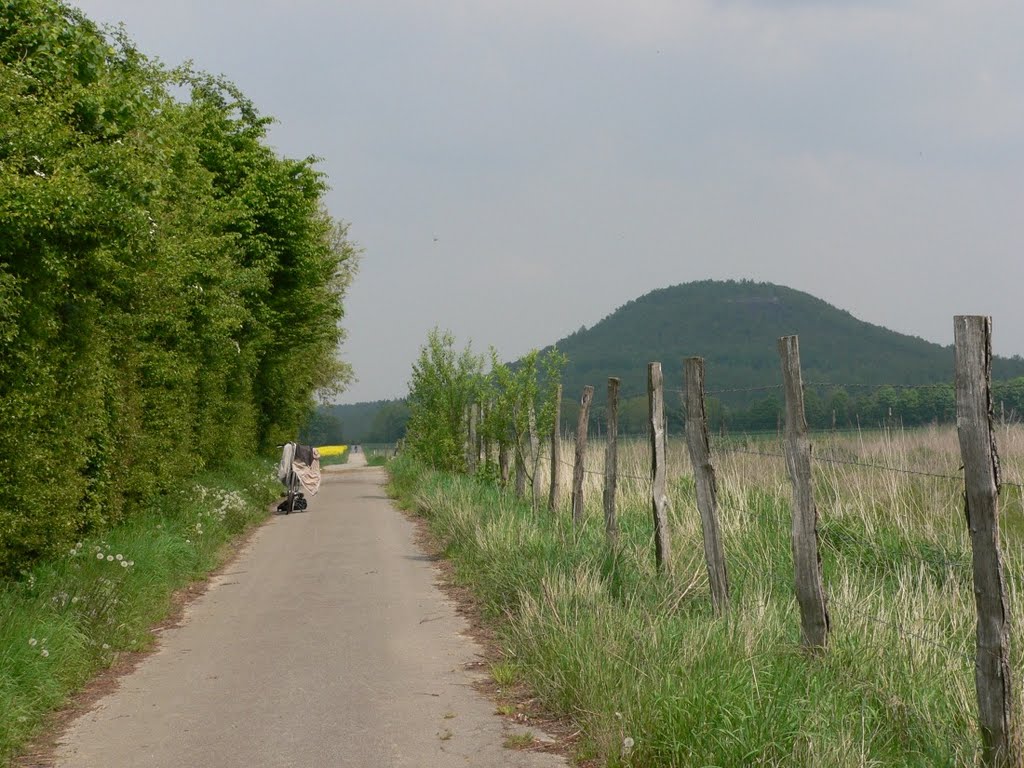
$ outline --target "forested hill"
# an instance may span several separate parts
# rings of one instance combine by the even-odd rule
[[[952,381],[953,349],[865,322],[806,293],[770,283],[702,281],[656,290],[624,305],[589,329],[583,329],[557,342],[557,346],[570,360],[563,376],[566,397],[577,397],[584,384],[593,384],[600,401],[607,376],[620,376],[623,397],[637,396],[645,391],[647,362],[662,361],[667,387],[681,387],[683,358],[693,355],[706,358],[708,390],[749,388],[777,384],[781,378],[777,344],[778,336],[799,334],[804,381],[827,381],[845,385],[882,384],[912,385]],[[992,373],[996,380],[1024,376],[1024,358],[995,358]],[[723,402],[743,403],[742,395],[722,396]]]

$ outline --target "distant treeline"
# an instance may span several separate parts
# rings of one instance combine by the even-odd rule
[[[856,388],[830,387],[808,387],[805,391],[805,410],[809,427],[817,429],[840,428],[875,428],[888,425],[911,427],[937,423],[954,423],[956,418],[955,392],[952,383],[916,387],[880,387],[858,392]],[[776,430],[783,421],[782,392],[758,398],[745,407],[728,407],[712,396],[707,398],[709,428],[715,432]],[[1024,419],[1024,377],[993,384],[993,405],[996,417],[1018,422]],[[647,434],[648,405],[646,397],[635,397],[621,401],[619,409],[619,430],[625,434]],[[666,413],[670,430],[680,431],[684,425],[682,402],[678,393],[666,394]],[[562,405],[562,427],[566,430],[574,430],[579,411],[578,401],[565,399]],[[600,404],[591,410],[591,431],[599,433],[605,429],[606,414],[604,405]]]
[[[0,574],[10,574],[42,555],[63,550],[82,533],[112,525],[204,467],[218,465],[294,437],[312,410],[312,393],[346,379],[348,367],[336,359],[342,296],[355,268],[355,250],[322,206],[325,180],[312,161],[281,158],[267,145],[267,120],[231,84],[187,68],[169,70],[147,59],[120,33],[104,34],[78,11],[57,0],[14,0],[0,4]]]
[[[322,406],[318,407],[302,433],[303,440],[315,445],[393,443],[404,437],[409,416],[409,407],[404,399],[364,402],[353,404]]]
[[[855,388],[808,387],[805,392],[805,409],[809,426],[816,429],[876,428],[887,425],[911,427],[956,422],[955,395],[952,383],[916,387],[882,387],[859,391]],[[409,410],[404,400],[389,400],[319,408],[304,432],[310,440],[322,445],[337,442],[392,443],[404,436]],[[707,399],[709,427],[714,432],[777,430],[783,417],[783,404],[780,393],[755,399],[744,407],[727,406],[713,396]],[[994,408],[997,417],[1016,422],[1024,420],[1024,377],[993,384]],[[619,409],[620,433],[640,436],[647,432],[648,406],[646,396],[622,399]],[[679,392],[666,395],[666,412],[670,430],[679,431],[685,426]],[[575,429],[579,411],[579,400],[566,397],[561,403],[561,427],[568,433]],[[591,409],[590,434],[602,434],[606,427],[606,406],[600,401]]]

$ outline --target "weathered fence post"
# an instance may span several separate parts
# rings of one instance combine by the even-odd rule
[[[476,414],[475,405],[471,403],[465,407],[464,411],[467,429],[467,438],[465,446],[465,457],[468,474],[474,474],[476,471],[477,460],[478,456],[474,456],[474,450],[476,446]]]
[[[616,518],[617,466],[618,404],[620,379],[610,376],[607,387],[607,441],[606,446],[603,503],[605,519],[606,535],[609,543],[614,549],[618,544],[618,528]]]
[[[498,454],[500,480],[502,487],[507,488],[510,480],[511,469],[510,468],[509,442],[507,437],[503,439],[499,439]]]
[[[550,460],[550,486],[548,504],[550,510],[555,510],[557,504],[560,484],[561,466],[560,414],[562,391],[562,384],[556,385],[553,421],[550,442],[551,455]]]
[[[466,440],[462,443],[466,465],[466,471],[472,474],[476,471],[476,464],[473,460],[473,446],[476,442],[476,426],[472,403],[467,403],[462,410],[462,422],[466,428]]]
[[[526,488],[526,463],[524,454],[525,448],[521,435],[516,437],[515,446],[515,454],[514,458],[515,464],[515,489],[516,495],[520,498],[525,498]]]
[[[685,381],[686,437],[695,479],[697,504],[701,517],[705,555],[714,610],[719,615],[728,609],[729,589],[725,558],[718,518],[716,475],[711,461],[707,426],[704,390],[704,359],[697,357],[685,359]]]
[[[592,401],[594,389],[592,385],[586,385],[583,389],[576,436],[573,473],[572,502],[572,511],[574,528],[581,525],[583,517],[583,483],[585,470],[584,463],[589,417],[589,409]]]
[[[487,463],[487,457],[482,455],[483,451],[484,411],[483,405],[478,403],[474,405],[475,415],[475,430],[474,453],[478,467],[485,467]]]
[[[807,433],[798,339],[797,335],[779,338],[778,345],[784,382],[785,406],[785,452],[787,465],[793,486],[792,525],[792,543],[797,597],[800,608],[802,645],[810,649],[823,650],[827,643],[830,626],[826,597],[822,581],[818,531],[818,514],[813,498],[811,464],[811,448]]]
[[[531,401],[528,409],[530,448],[530,466],[532,483],[531,494],[532,505],[535,512],[538,511],[542,492],[540,470],[540,447],[535,404]]]
[[[481,408],[481,423],[485,428],[481,430],[482,434],[482,452],[484,465],[489,468],[493,467],[492,461],[491,440],[491,430],[489,425],[490,405]]]
[[[665,570],[671,557],[667,517],[668,499],[666,489],[666,463],[665,459],[666,447],[662,369],[660,362],[651,362],[648,367],[649,428],[652,453],[652,466],[651,473],[652,481],[651,492],[654,527],[656,564],[659,571]]]
[[[1016,766],[1020,764],[1019,745],[1013,731],[1011,684],[1009,656],[1009,611],[1000,555],[998,513],[999,467],[992,427],[992,408],[990,386],[991,364],[991,317],[958,315],[955,319],[955,379],[958,433],[965,478],[965,504],[973,555],[973,575],[977,614],[977,642],[975,677],[983,746],[983,761],[986,766]]]

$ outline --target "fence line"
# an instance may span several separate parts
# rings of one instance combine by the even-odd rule
[[[583,452],[593,387],[586,386],[580,409],[575,461],[571,464],[551,450],[552,477],[560,464],[573,467],[572,509],[574,529],[583,523],[583,478],[587,474],[604,479],[606,521],[612,519],[616,481],[627,479],[649,484],[654,520],[656,559],[659,573],[671,577],[667,512],[665,391],[682,394],[682,409],[673,411],[687,426],[687,441],[695,482],[694,493],[701,519],[712,600],[717,614],[729,611],[724,553],[714,545],[717,527],[713,461],[728,455],[743,455],[785,460],[793,487],[792,516],[794,583],[800,609],[802,642],[806,648],[824,654],[832,625],[821,567],[820,549],[847,560],[852,568],[871,570],[871,527],[861,536],[825,521],[820,530],[812,479],[813,464],[854,467],[870,471],[964,483],[972,551],[961,555],[940,544],[930,555],[931,544],[907,533],[907,544],[883,550],[876,562],[879,567],[942,569],[963,588],[966,577],[973,575],[978,627],[974,661],[985,766],[1001,767],[1016,757],[1017,744],[1010,738],[1009,616],[996,527],[1000,487],[1024,488],[1024,483],[999,478],[991,400],[990,353],[978,352],[981,336],[972,336],[971,367],[962,364],[961,327],[990,332],[990,319],[957,317],[957,360],[955,381],[915,385],[801,381],[797,337],[783,337],[778,345],[785,383],[704,391],[702,375],[697,389],[688,393],[691,360],[687,360],[687,389],[664,388],[659,362],[648,366],[648,403],[651,475],[620,473],[607,445],[604,472],[585,468]],[[861,426],[807,429],[803,393],[814,387],[914,390],[942,388],[955,394],[963,471],[943,472],[893,465],[890,452],[882,451],[883,462],[842,457],[833,449],[816,455],[811,452],[810,437],[866,432]],[[711,440],[707,432],[706,397],[717,394],[761,392],[783,390],[786,430],[749,430]],[[834,607],[840,616],[850,614],[895,630],[901,639],[923,643],[951,654],[972,657],[898,621],[860,610],[843,600]],[[611,445],[617,434],[617,379],[609,383],[609,405],[601,415],[607,419]],[[733,447],[738,439],[766,436],[765,447]],[[747,577],[757,580],[763,573],[739,559],[734,565]],[[759,506],[756,516],[781,521],[784,516]],[[608,523],[608,544],[617,549],[617,531]],[[699,436],[703,427],[703,450],[694,451],[693,435]],[[919,617],[928,626],[947,626],[946,622]],[[540,452],[534,448],[534,468],[539,467]],[[725,494],[726,504],[736,505],[732,494]],[[540,477],[534,476],[534,498]]]

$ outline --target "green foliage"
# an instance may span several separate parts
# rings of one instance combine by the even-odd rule
[[[184,477],[294,436],[310,414],[313,394],[347,381],[348,367],[336,360],[342,297],[354,273],[357,252],[322,208],[324,179],[311,160],[280,159],[265,143],[268,122],[232,85],[186,68],[169,71],[144,57],[121,32],[105,36],[78,11],[57,0],[11,0],[0,7],[0,414],[0,574],[12,574],[42,555],[64,548],[81,534],[117,523]],[[180,88],[190,93],[187,102],[173,97]]]
[[[465,471],[469,407],[480,406],[483,415],[478,427],[478,435],[483,440],[510,448],[521,465],[536,471],[539,455],[529,444],[530,434],[549,434],[553,424],[557,387],[565,359],[556,349],[542,355],[534,350],[513,366],[502,364],[495,349],[491,349],[491,371],[483,374],[483,359],[473,354],[468,345],[460,355],[455,352],[453,335],[433,329],[413,369],[407,405],[409,414],[406,428],[405,445],[412,454],[432,467],[449,471]],[[478,470],[489,477],[496,477],[495,468],[485,463]]]
[[[512,451],[516,462],[524,467],[531,478],[538,468],[540,454],[530,445],[531,431],[537,436],[550,434],[553,425],[557,388],[566,359],[558,350],[552,349],[542,355],[536,350],[532,350],[514,365],[501,364],[496,350],[491,349],[491,371],[481,401],[485,407],[485,416],[481,426],[481,435],[499,445],[506,444]],[[484,467],[482,471],[493,474],[491,467]]]
[[[310,427],[321,420],[330,421],[335,425],[329,433],[329,437],[322,444],[394,443],[404,437],[409,416],[409,407],[403,399],[363,402],[351,404],[319,405],[310,423]]]
[[[407,401],[410,412],[407,429],[406,446],[411,453],[432,466],[451,471],[465,470],[465,445],[467,430],[466,412],[470,404],[476,401],[482,386],[482,358],[473,354],[469,345],[459,354],[454,349],[454,338],[449,332],[441,333],[436,327],[430,333],[413,368]]]

